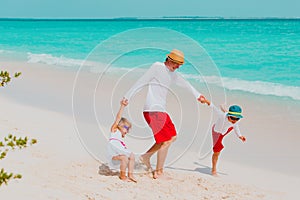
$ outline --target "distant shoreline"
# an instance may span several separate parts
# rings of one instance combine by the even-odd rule
[[[0,21],[261,21],[276,21],[289,20],[293,20],[297,21],[300,20],[300,17],[290,18],[271,17],[261,18],[238,18],[210,17],[197,17],[181,16],[175,17],[177,16],[173,17],[165,17],[149,18],[130,17],[108,18],[56,18],[0,18]]]

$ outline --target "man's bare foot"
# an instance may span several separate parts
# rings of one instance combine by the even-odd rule
[[[147,167],[146,171],[149,171],[147,170],[151,169],[150,159],[149,158],[145,158],[144,154],[143,156],[142,154],[139,158],[139,161]]]
[[[131,176],[128,177],[128,182],[132,182],[137,183],[137,179],[136,181],[135,177]]]
[[[171,179],[173,178],[166,176],[166,174],[157,170],[155,170],[151,173],[153,174],[153,179],[169,180],[173,180]]]

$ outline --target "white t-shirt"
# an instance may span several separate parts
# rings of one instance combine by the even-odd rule
[[[177,72],[171,72],[164,63],[156,62],[150,68],[131,88],[125,95],[125,98],[129,100],[132,96],[144,87],[149,85],[148,90],[146,102],[144,106],[144,111],[153,112],[153,111],[166,112],[166,100],[167,94],[171,84],[173,83],[181,87],[185,88],[193,94],[197,99],[201,95],[196,89]]]
[[[227,114],[227,112],[223,112],[220,108],[218,108],[212,103],[211,102],[210,106],[214,111],[217,115],[217,121],[215,123],[214,127],[214,131],[219,133],[223,135],[227,132],[228,128],[233,127],[233,129],[235,133],[238,137],[242,136],[240,132],[239,125],[238,127],[238,122],[237,122],[234,124],[228,121]]]

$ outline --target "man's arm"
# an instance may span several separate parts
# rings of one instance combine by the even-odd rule
[[[138,92],[151,81],[151,79],[155,77],[156,71],[156,69],[155,62],[147,71],[143,76],[139,78],[135,84],[130,88],[124,96],[125,99],[130,100],[130,99],[133,95],[134,94]]]
[[[175,81],[176,85],[177,85],[190,91],[195,97],[199,102],[201,102],[201,98],[204,97],[200,92],[199,92],[186,80],[178,73],[177,72]]]

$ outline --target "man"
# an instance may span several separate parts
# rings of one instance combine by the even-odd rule
[[[164,63],[158,62],[154,63],[150,68],[131,88],[125,95],[125,98],[128,99],[135,93],[141,90],[143,86],[148,86],[148,91],[146,101],[143,112],[145,119],[152,130],[156,142],[147,152],[140,157],[141,161],[151,170],[150,159],[153,154],[157,152],[157,162],[156,169],[153,173],[153,178],[158,178],[163,175],[163,169],[170,144],[175,141],[177,133],[174,125],[166,110],[166,100],[168,89],[172,84],[176,84],[186,89],[192,93],[198,101],[201,101],[203,97],[196,89],[179,74],[175,72],[184,62],[184,53],[174,48],[168,55]]]

